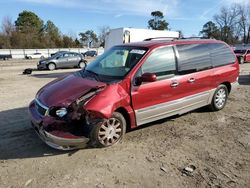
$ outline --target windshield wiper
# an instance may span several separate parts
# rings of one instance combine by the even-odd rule
[[[93,75],[95,79],[95,80],[100,81],[100,78],[98,74],[90,70],[85,69],[85,71],[86,71]]]

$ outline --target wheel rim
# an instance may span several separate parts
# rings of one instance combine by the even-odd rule
[[[221,89],[218,90],[215,96],[215,103],[218,108],[222,108],[224,106],[226,99],[226,91],[225,90],[221,88]]]
[[[81,67],[79,68],[83,68],[84,67],[84,63],[82,61],[79,66]]]
[[[112,145],[118,141],[121,138],[122,134],[122,124],[120,120],[116,118],[111,118],[106,121],[104,121],[100,127],[98,134],[98,138],[100,142],[101,143],[106,146]]]
[[[54,64],[50,64],[49,67],[50,70],[54,70],[55,69],[55,65]]]

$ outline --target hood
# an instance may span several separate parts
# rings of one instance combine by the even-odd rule
[[[84,78],[76,74],[71,74],[53,81],[46,85],[38,91],[37,96],[38,100],[43,104],[49,107],[54,106],[67,106],[69,105],[77,99],[85,94],[89,91],[94,89],[98,89],[107,85],[104,83],[93,80],[90,80],[86,78]]]
[[[52,57],[45,58],[40,60],[39,62],[48,61],[52,59],[54,59],[53,55]]]

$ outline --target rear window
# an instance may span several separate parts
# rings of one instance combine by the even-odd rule
[[[213,43],[208,45],[210,50],[211,57],[213,66],[216,67],[225,65],[234,63],[235,61],[235,56],[232,52],[229,47],[222,43]]]

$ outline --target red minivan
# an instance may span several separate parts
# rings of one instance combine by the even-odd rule
[[[215,40],[176,40],[166,41],[153,40],[141,42],[115,46],[94,60],[79,71],[55,80],[51,82],[39,90],[34,100],[30,103],[29,110],[33,126],[40,137],[50,146],[57,149],[68,150],[82,148],[88,145],[96,147],[104,147],[113,145],[121,140],[127,129],[132,129],[144,124],[178,114],[182,114],[204,106],[209,106],[212,111],[221,110],[225,105],[229,94],[237,82],[239,74],[239,65],[233,51],[224,42]]]

